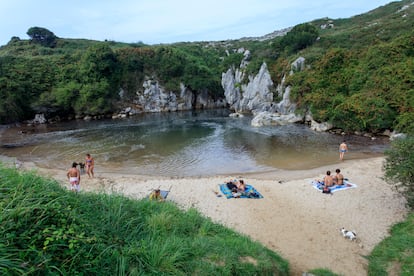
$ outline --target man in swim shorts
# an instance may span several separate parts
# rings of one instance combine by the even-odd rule
[[[340,144],[339,148],[340,158],[340,160],[343,160],[344,156],[344,153],[348,151],[348,149],[347,145],[345,141],[344,141]]]
[[[70,189],[75,192],[79,192],[80,190],[80,172],[78,168],[77,170],[77,165],[79,165],[75,162],[72,163],[72,168],[69,169],[67,173],[67,176],[69,180],[70,184]]]

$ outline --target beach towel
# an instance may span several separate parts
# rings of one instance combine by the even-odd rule
[[[246,188],[245,192],[241,193],[237,193],[236,197],[241,198],[254,198],[258,199],[259,198],[263,198],[263,196],[251,185],[246,184]],[[219,184],[220,191],[222,192],[227,199],[231,198],[235,198],[235,197],[230,189],[228,188],[227,184]]]
[[[352,183],[348,180],[344,180],[344,185],[335,185],[329,188],[331,193],[338,191],[345,190],[353,188],[356,188],[357,186],[356,184]],[[311,183],[314,188],[320,191],[324,190],[323,189],[323,182],[320,182],[316,180],[313,180]]]
[[[166,199],[170,191],[164,190],[160,190],[160,195],[164,198],[162,199]]]

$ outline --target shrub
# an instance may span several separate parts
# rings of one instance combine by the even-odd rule
[[[414,140],[414,136],[409,136],[406,138],[397,139],[392,142],[390,149],[385,152],[386,156],[386,160],[384,164],[385,175],[385,179],[390,183],[394,183],[402,194],[406,197],[408,204],[411,208],[414,207]]]

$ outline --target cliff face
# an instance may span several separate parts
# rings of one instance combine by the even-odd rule
[[[118,114],[113,117],[121,117],[144,112],[169,112],[199,109],[224,108],[227,105],[224,99],[215,101],[210,96],[207,90],[205,90],[194,92],[183,84],[180,85],[180,93],[178,95],[172,91],[168,91],[163,87],[159,83],[157,80],[147,79],[142,84],[143,89],[136,92],[136,96],[131,105],[125,108]]]
[[[247,84],[242,83],[245,76],[246,59],[244,59],[239,68],[231,68],[222,74],[222,86],[225,92],[225,99],[231,109],[238,113],[253,113],[255,116],[251,124],[256,126],[267,125],[276,125],[302,121],[304,116],[295,115],[296,105],[290,101],[290,93],[291,87],[285,85],[285,76],[282,80],[275,88],[266,64],[264,62],[256,76],[248,76],[248,80]],[[305,59],[301,56],[290,65],[292,69],[290,74],[303,69],[305,65]],[[279,102],[274,101],[274,92],[283,100]]]
[[[252,75],[246,76],[245,70],[250,58],[250,51],[244,50],[244,57],[238,68],[229,68],[226,72],[222,73],[222,78],[221,83],[224,90],[224,99],[218,100],[213,100],[209,95],[208,90],[197,91],[193,91],[183,84],[180,85],[180,93],[175,93],[172,91],[168,91],[160,85],[158,81],[150,79],[145,80],[142,85],[143,89],[137,91],[133,104],[122,111],[116,116],[124,116],[142,112],[169,112],[196,109],[223,108],[228,107],[236,112],[236,114],[247,113],[253,113],[256,117],[252,120],[252,124],[257,126],[266,125],[291,123],[303,120],[303,117],[295,115],[296,105],[290,101],[290,87],[285,85],[285,78],[275,87],[267,67],[267,63],[263,63],[259,71],[256,75]],[[292,69],[290,73],[303,69],[305,60],[301,57],[296,60],[292,63]],[[274,93],[277,93],[280,102],[274,102]]]

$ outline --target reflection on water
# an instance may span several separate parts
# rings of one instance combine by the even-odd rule
[[[228,110],[208,110],[210,111],[144,114],[121,120],[83,121],[75,121],[35,127],[6,128],[0,129],[0,154],[19,158],[24,161],[34,161],[38,166],[65,169],[74,161],[83,161],[86,153],[91,153],[96,161],[96,172],[102,171],[169,176],[203,176],[219,174],[231,174],[266,171],[277,169],[305,169],[338,162],[338,147],[343,137],[326,133],[317,133],[302,125],[272,126],[257,128],[250,126],[251,117],[237,118],[230,118]],[[381,154],[388,145],[385,139],[372,140],[365,137],[350,136],[346,137],[350,152],[346,154],[346,158],[361,158]]]

